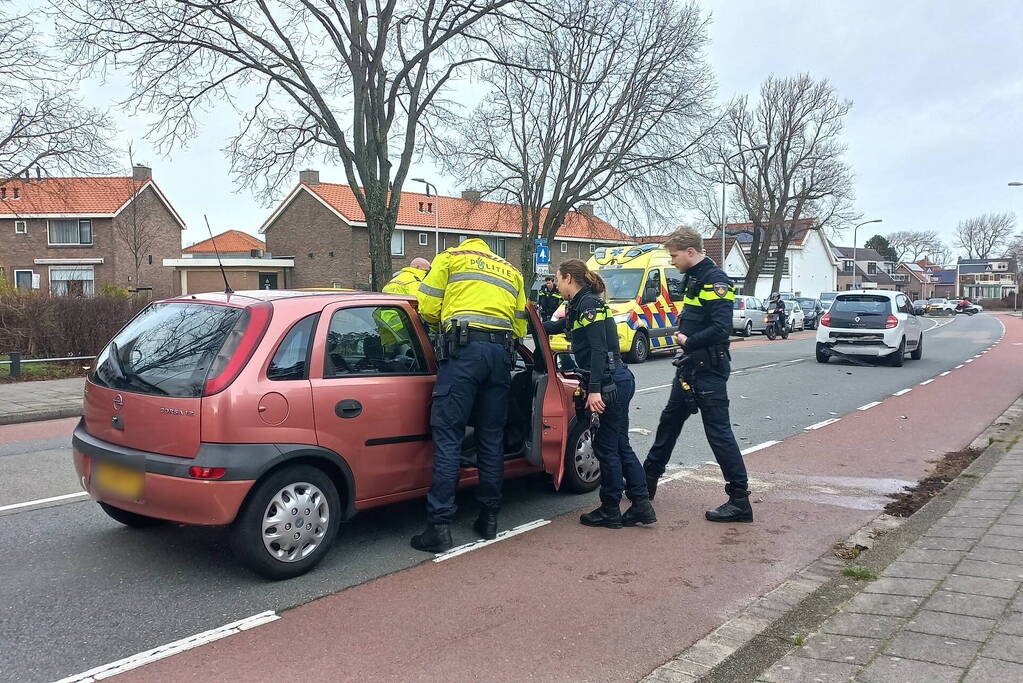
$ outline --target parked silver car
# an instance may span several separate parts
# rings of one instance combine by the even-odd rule
[[[765,316],[764,312],[766,308],[763,302],[755,296],[736,296],[733,306],[733,329],[737,334],[747,337],[754,332],[762,332],[766,327]]]

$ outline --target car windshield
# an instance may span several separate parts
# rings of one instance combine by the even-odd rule
[[[607,288],[606,300],[625,300],[634,299],[640,294],[640,287],[645,273],[643,269],[602,269],[597,270],[604,282]]]
[[[838,294],[838,292],[822,292],[819,298],[823,303],[830,302],[834,300]]]
[[[847,295],[836,299],[831,310],[832,313],[848,313],[858,315],[886,315],[889,311],[889,300],[887,297],[868,295]]]
[[[101,386],[140,393],[164,395],[174,397],[201,397],[208,371],[230,332],[243,314],[243,309],[219,305],[191,303],[156,303],[144,309],[125,327],[99,355],[89,380]]]
[[[922,305],[927,303],[927,301],[925,300],[917,300],[913,301],[914,306],[915,305]]]
[[[936,304],[941,303],[945,303],[947,299],[941,298],[933,298],[928,300],[928,303],[934,303]]]

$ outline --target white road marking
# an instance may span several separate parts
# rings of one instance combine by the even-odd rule
[[[634,433],[646,436],[647,435],[651,434],[651,430],[644,428],[630,428],[627,433]]]
[[[934,378],[932,378],[921,382],[920,385],[920,386],[924,386],[933,382],[934,380]]]
[[[795,363],[802,362],[806,360],[805,358],[799,358],[793,360],[785,361],[788,363]]]
[[[266,611],[226,625],[172,642],[89,670],[60,680],[58,683],[88,683],[108,678],[179,653],[276,620],[280,618],[274,611]]]
[[[880,405],[881,401],[874,401],[858,408],[857,410],[862,411],[868,410],[869,409],[878,405]]]
[[[653,391],[671,387],[673,384],[666,384],[664,385],[659,385],[638,390],[634,393],[641,393]]]
[[[779,441],[773,440],[769,440],[757,445],[748,448],[741,451],[741,455],[745,456],[746,455],[759,451],[780,443]],[[717,464],[715,463],[707,463],[710,464]]]
[[[911,388],[907,388],[893,394],[893,396],[900,396],[904,395],[908,393],[913,390]]]
[[[971,363],[975,360],[971,358],[964,361],[965,364]]]
[[[445,553],[437,554],[432,562],[438,563],[467,553],[472,551],[507,539],[546,525],[551,521],[542,519],[521,525],[512,529],[500,532],[495,539],[489,540],[482,540],[476,541],[453,548]]]
[[[952,372],[950,371],[941,372],[939,376],[946,376],[950,374]]]
[[[804,428],[805,431],[816,430],[837,422],[840,421],[840,418],[832,418],[815,424]]]
[[[953,369],[959,369],[965,366],[963,365],[965,364],[960,364],[954,367],[956,368]]]
[[[766,364],[758,367],[761,369],[765,369],[768,368],[773,367],[778,364],[774,363],[771,363],[773,364]]]
[[[84,492],[67,494],[20,503],[0,506],[0,513],[12,510],[24,508],[63,500],[69,500],[88,497],[89,493]]]

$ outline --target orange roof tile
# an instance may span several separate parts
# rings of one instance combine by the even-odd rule
[[[217,250],[221,253],[238,252],[247,252],[253,249],[266,250],[265,242],[253,236],[238,230],[229,230],[202,241],[183,249],[183,253],[213,253]]]
[[[482,201],[477,203],[461,198],[435,195],[428,197],[424,194],[413,192],[402,192],[397,221],[398,225],[433,228],[436,216],[427,209],[439,210],[438,220],[441,228],[451,231],[478,231],[506,233],[520,235],[519,211],[517,206],[498,202]],[[607,241],[632,242],[630,237],[601,219],[578,212],[570,212],[557,236]],[[364,222],[365,217],[349,185],[325,183],[310,185],[301,185],[315,194],[349,221]]]
[[[145,182],[134,181],[129,177],[92,177],[88,178],[47,178],[37,181],[26,182],[22,180],[6,182],[2,187],[6,189],[6,199],[0,200],[0,212],[22,215],[65,213],[90,214],[115,214]],[[19,199],[13,199],[16,192]]]

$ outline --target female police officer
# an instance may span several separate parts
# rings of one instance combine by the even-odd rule
[[[601,277],[588,269],[584,261],[573,259],[560,264],[557,274],[557,288],[568,303],[567,317],[559,320],[543,322],[545,329],[549,334],[567,333],[579,367],[589,370],[587,407],[601,416],[594,442],[594,449],[600,465],[600,508],[580,516],[581,523],[588,526],[615,528],[655,523],[656,516],[648,495],[644,470],[630,444],[628,434],[628,417],[629,405],[635,391],[635,378],[620,359],[617,334],[613,318],[601,296],[607,289]],[[619,506],[625,488],[633,505],[622,515]]]

